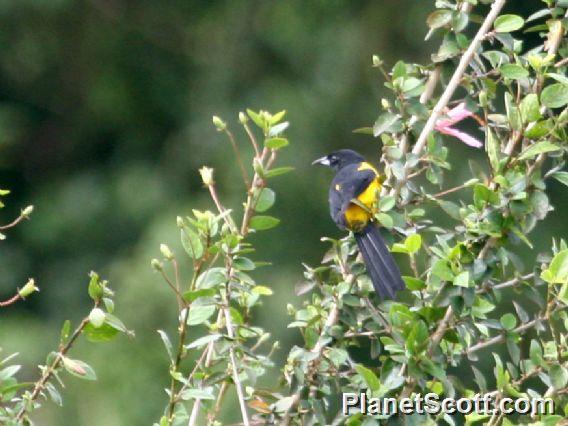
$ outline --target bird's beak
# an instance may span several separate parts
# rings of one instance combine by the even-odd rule
[[[330,166],[330,161],[327,155],[312,162],[312,165],[316,165],[317,164],[325,166]]]

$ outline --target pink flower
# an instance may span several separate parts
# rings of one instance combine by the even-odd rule
[[[477,148],[481,148],[484,144],[482,142],[470,135],[452,127],[455,124],[469,117],[473,116],[473,113],[467,109],[464,102],[462,102],[452,109],[446,114],[446,117],[438,120],[435,125],[435,129],[441,133],[453,136],[470,146]]]

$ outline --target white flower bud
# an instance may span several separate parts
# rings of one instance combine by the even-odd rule
[[[214,184],[213,175],[214,169],[205,166],[200,169],[199,170],[200,175],[203,182],[206,186],[209,186]]]
[[[217,116],[213,116],[212,119],[213,124],[214,124],[218,131],[222,131],[226,129],[226,127],[227,127],[225,122]]]
[[[35,206],[31,205],[29,206],[28,206],[23,210],[21,214],[22,216],[27,218],[28,217],[31,215],[34,209],[34,207]]]
[[[174,255],[170,248],[165,244],[161,244],[160,247],[161,254],[168,260],[170,260],[170,261],[174,259]]]
[[[104,323],[106,318],[106,314],[105,313],[102,309],[98,308],[93,308],[90,313],[89,316],[89,321],[93,326],[93,327],[97,328],[101,327]]]

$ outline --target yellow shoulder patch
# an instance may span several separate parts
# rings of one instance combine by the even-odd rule
[[[367,162],[361,162],[357,170],[360,171],[366,170],[370,170],[374,171],[378,176],[378,173],[376,169],[370,164]]]

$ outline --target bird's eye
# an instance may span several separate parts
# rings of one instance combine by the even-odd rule
[[[330,156],[329,160],[331,164],[336,164],[338,162],[338,158],[335,156]]]

